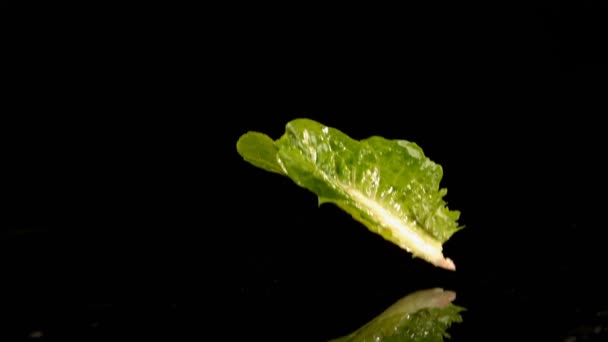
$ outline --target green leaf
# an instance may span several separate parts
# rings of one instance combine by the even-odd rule
[[[423,342],[440,342],[451,336],[446,331],[453,323],[462,323],[461,312],[466,309],[450,303],[455,299],[456,293],[438,288],[414,292],[404,297],[362,327],[347,336],[332,340],[329,342],[395,342],[400,341]]]
[[[271,138],[264,134],[256,132],[249,132],[241,136],[237,143],[237,151],[245,160],[254,165],[265,170],[281,174],[285,174],[284,173],[279,164],[277,158],[277,152],[278,150]]]
[[[416,256],[445,269],[455,270],[454,262],[442,254],[442,244],[461,228],[457,223],[460,213],[448,209],[443,199],[448,190],[439,188],[443,172],[441,166],[431,161],[415,143],[404,140],[391,140],[376,136],[359,141],[353,139],[338,130],[308,119],[296,119],[286,124],[286,133],[276,141],[261,133],[248,132],[239,139],[237,148],[242,157],[251,164],[269,171],[285,175],[302,187],[314,192],[319,197],[319,203],[333,203],[375,232]]]

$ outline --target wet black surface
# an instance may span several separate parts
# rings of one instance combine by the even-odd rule
[[[603,60],[595,48],[598,4],[583,1],[576,9],[564,4],[519,8],[475,8],[409,10],[409,17],[365,19],[339,11],[319,11],[307,6],[278,18],[259,8],[235,11],[219,23],[191,16],[168,20],[170,30],[157,21],[144,25],[127,17],[125,30],[82,29],[83,25],[14,26],[17,46],[3,109],[3,212],[0,233],[2,340],[48,339],[114,340],[119,337],[218,340],[323,341],[352,332],[408,293],[437,286],[458,293],[454,303],[467,309],[462,322],[449,329],[454,341],[608,341],[608,282],[605,277],[606,181],[603,93],[598,84]],[[251,129],[279,138],[287,121],[299,117],[310,117],[359,139],[374,135],[417,142],[429,157],[443,166],[448,205],[462,212],[461,223],[467,227],[445,243],[445,253],[457,263],[456,273],[435,268],[378,237],[330,204],[318,207],[315,196],[282,177],[261,171],[242,161],[234,148],[239,135]]]

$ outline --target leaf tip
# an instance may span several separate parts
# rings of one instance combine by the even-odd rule
[[[436,264],[436,266],[449,270],[454,271],[456,271],[456,267],[454,262],[449,258],[441,258]]]

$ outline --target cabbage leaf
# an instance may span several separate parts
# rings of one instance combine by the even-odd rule
[[[449,210],[443,198],[448,190],[439,186],[443,175],[442,167],[430,160],[416,143],[404,140],[386,139],[379,136],[374,136],[358,141],[335,129],[309,119],[296,119],[287,123],[285,134],[275,141],[263,133],[249,131],[241,136],[237,143],[237,150],[244,160],[259,168],[289,177],[298,185],[311,191],[317,195],[319,204],[332,203],[345,211],[373,232],[435,266],[450,270],[455,270],[454,262],[442,254],[443,244],[457,231],[462,228],[457,222],[460,212]]]

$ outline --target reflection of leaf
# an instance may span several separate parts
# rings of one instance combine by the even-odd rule
[[[454,323],[463,322],[460,313],[464,308],[451,304],[455,297],[454,292],[438,288],[419,291],[408,295],[398,301],[378,316],[356,331],[346,336],[330,341],[334,342],[397,342],[402,341],[423,342],[440,342],[451,336],[445,331]]]
[[[443,257],[442,244],[461,228],[457,223],[459,211],[449,211],[443,198],[447,191],[438,187],[443,173],[441,166],[431,161],[415,143],[403,140],[391,140],[376,136],[357,141],[337,130],[308,119],[296,119],[286,124],[286,133],[276,142],[263,133],[249,132],[243,135],[237,143],[237,150],[246,161],[260,168],[289,177],[298,185],[315,193],[319,199],[319,203],[333,203],[367,226],[372,231],[403,248],[437,266],[452,270],[456,267],[451,259]]]

